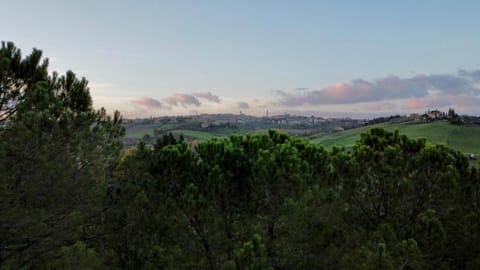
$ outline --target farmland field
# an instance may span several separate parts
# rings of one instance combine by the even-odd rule
[[[466,153],[480,153],[480,126],[471,126],[453,125],[445,121],[434,121],[436,122],[424,123],[419,123],[411,122],[396,124],[392,124],[388,123],[384,124],[380,124],[349,130],[321,137],[311,141],[330,150],[333,146],[343,146],[347,148],[352,147],[356,141],[360,139],[360,134],[374,127],[382,127],[390,131],[398,130],[400,134],[404,134],[411,138],[425,138],[428,142],[448,145],[453,148]]]

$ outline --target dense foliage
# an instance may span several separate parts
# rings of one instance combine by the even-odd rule
[[[25,85],[0,133],[0,269],[282,269],[480,269],[480,184],[478,172],[461,153],[441,145],[432,145],[381,129],[371,129],[349,150],[335,148],[329,152],[300,139],[273,131],[243,136],[234,135],[227,139],[213,139],[192,146],[181,138],[166,135],[151,146],[141,144],[134,149],[122,150],[119,140],[123,132],[118,112],[110,119],[103,110],[93,111],[86,80],[77,78],[71,71],[63,76],[47,75]],[[7,82],[17,79],[16,71],[6,65],[0,70],[2,91],[12,91]],[[2,46],[1,63],[10,62],[12,45]],[[46,69],[37,62],[36,69]],[[14,61],[31,61],[27,58]]]

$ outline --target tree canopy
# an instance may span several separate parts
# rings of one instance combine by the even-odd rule
[[[0,72],[1,91],[3,116],[3,127],[0,131],[0,224],[2,231],[0,238],[0,265],[4,268],[14,268],[32,265],[52,252],[81,240],[82,236],[96,219],[100,219],[105,207],[102,203],[105,186],[110,181],[121,150],[120,138],[124,131],[117,111],[112,118],[106,114],[105,110],[94,111],[86,80],[77,78],[71,70],[61,76],[56,73],[47,74],[48,60],[43,60],[41,65],[41,51],[35,50],[28,56],[22,59],[20,51],[11,43],[2,43],[1,58],[2,66]]]

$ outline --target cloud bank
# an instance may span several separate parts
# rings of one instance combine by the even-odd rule
[[[346,83],[339,83],[325,87],[319,90],[307,90],[300,92],[287,92],[279,90],[276,92],[280,97],[279,104],[290,106],[295,106],[307,104],[313,105],[326,104],[347,104],[397,99],[414,98],[420,98],[428,96],[432,92],[437,92],[444,95],[476,95],[480,94],[480,89],[475,87],[473,77],[477,74],[473,74],[469,77],[465,76],[445,75],[420,75],[410,78],[400,78],[396,76],[391,76],[379,79],[372,82],[362,79],[356,79]]]
[[[390,76],[370,81],[363,79],[356,79],[346,83],[341,82],[336,84],[324,87],[318,90],[298,89],[289,92],[278,90],[276,92],[278,99],[277,104],[288,108],[292,107],[325,105],[351,106],[357,104],[364,104],[364,110],[377,111],[387,111],[397,108],[404,110],[414,110],[434,107],[457,106],[469,111],[475,110],[474,105],[480,103],[480,70],[461,70],[454,74],[443,74],[419,75],[407,78],[401,78],[397,76]]]

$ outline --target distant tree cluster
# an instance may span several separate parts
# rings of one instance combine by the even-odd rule
[[[403,117],[400,115],[390,115],[392,116],[384,117],[380,117],[374,118],[370,120],[365,124],[367,125],[372,125],[382,123],[389,122],[393,120],[401,119]]]
[[[205,141],[192,146],[182,138],[168,134],[158,139],[151,148],[141,143],[134,149],[122,152],[120,141],[123,131],[119,114],[109,118],[103,110],[93,111],[86,80],[76,78],[72,71],[62,76],[47,74],[32,85],[24,86],[0,134],[0,269],[359,269],[480,269],[480,176],[464,155],[445,146],[435,145],[376,128],[364,133],[354,147],[349,150],[334,148],[331,152],[300,139],[274,131]],[[14,45],[2,46],[1,63],[10,61],[9,55],[2,51]],[[1,74],[15,73],[2,67]]]
[[[446,120],[453,124],[459,125],[463,124],[463,119],[457,114],[453,108],[449,108],[447,112],[443,112],[439,110],[434,110],[430,111],[430,110],[425,111],[425,113],[423,117],[428,120]]]

